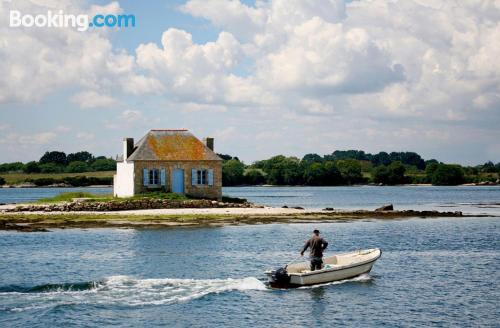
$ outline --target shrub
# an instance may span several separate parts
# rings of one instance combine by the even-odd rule
[[[2,177],[0,177],[0,186],[3,186],[6,182],[4,178]]]
[[[0,164],[0,172],[14,172],[23,171],[24,167],[24,164],[20,162],[14,162],[12,163],[8,163]]]
[[[225,186],[229,186],[242,184],[243,182],[245,166],[243,163],[235,159],[231,159],[223,163],[222,170],[222,184]]]
[[[24,166],[23,171],[26,173],[38,173],[41,171],[40,167],[38,163],[34,161],[32,161],[27,163]]]
[[[62,172],[62,167],[53,163],[47,163],[43,164],[40,164],[39,167],[40,171],[38,172],[47,173],[58,173]]]
[[[39,162],[42,164],[51,163],[62,165],[68,164],[67,163],[67,158],[65,153],[64,152],[56,151],[49,151],[51,152],[47,152],[40,158]]]
[[[70,163],[76,161],[85,162],[89,163],[89,162],[93,161],[94,158],[92,154],[86,151],[81,151],[79,152],[67,154],[67,162]]]
[[[374,172],[373,177],[374,182],[386,184],[390,185],[403,184],[408,182],[409,180],[405,175],[406,168],[401,162],[397,161],[392,163],[388,166],[380,166],[376,168]]]
[[[264,174],[262,173],[260,169],[250,169],[246,171],[244,175],[246,183],[252,185],[258,185],[265,184],[266,179],[265,178]]]
[[[65,170],[66,172],[71,173],[77,173],[88,172],[90,169],[89,165],[87,163],[80,161],[74,161],[70,163],[69,163]]]
[[[38,178],[31,181],[37,186],[46,186],[54,184],[54,183],[58,182],[58,181],[52,178]]]
[[[91,164],[91,168],[95,171],[112,171],[116,170],[116,162],[112,159],[102,158],[98,158],[100,159],[97,159]]]
[[[461,167],[457,165],[440,164],[432,174],[431,180],[433,185],[457,185],[461,184],[465,182],[464,173]]]

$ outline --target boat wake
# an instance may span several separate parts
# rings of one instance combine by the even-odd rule
[[[135,307],[140,306],[173,304],[181,302],[185,302],[211,294],[216,294],[233,291],[238,291],[242,292],[267,289],[264,283],[254,277],[250,277],[239,279],[209,279],[205,280],[189,279],[138,279],[127,276],[111,276],[101,281],[70,284],[49,284],[30,287],[10,286],[0,287],[0,311],[17,312],[67,305],[85,304],[90,305],[111,305]]]

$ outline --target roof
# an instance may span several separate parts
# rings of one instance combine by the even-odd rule
[[[202,142],[187,130],[158,130],[154,129],[149,131],[146,135],[135,144],[133,152],[127,159],[131,161],[138,160],[155,160],[178,161],[221,161],[222,159],[218,156]]]

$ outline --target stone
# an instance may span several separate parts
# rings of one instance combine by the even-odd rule
[[[386,211],[393,211],[394,209],[393,204],[386,204],[388,205],[384,205],[374,210],[377,212]]]
[[[334,211],[334,208],[330,207],[326,207],[328,208],[324,208],[323,211]]]

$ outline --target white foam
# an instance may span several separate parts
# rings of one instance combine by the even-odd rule
[[[238,279],[209,279],[205,280],[164,278],[160,279],[138,279],[127,276],[111,276],[96,284],[90,289],[81,291],[71,290],[54,290],[49,292],[31,293],[18,293],[14,303],[9,311],[25,311],[40,308],[45,308],[62,304],[88,304],[134,306],[161,305],[185,302],[211,294],[216,294],[233,291],[245,292],[254,290],[261,291],[267,289],[264,283],[254,277],[249,277]],[[19,305],[19,301],[23,303],[24,307]]]

